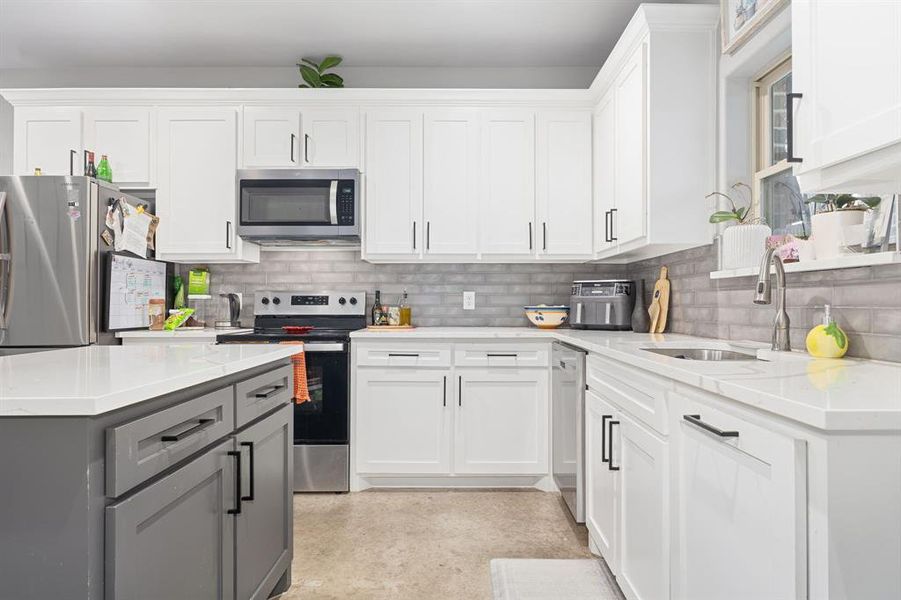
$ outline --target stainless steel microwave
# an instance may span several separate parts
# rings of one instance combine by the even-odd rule
[[[241,237],[265,245],[291,245],[299,243],[358,244],[360,240],[360,172],[356,170],[324,170],[266,169],[262,170],[238,170],[237,175],[238,203],[238,221],[237,232]]]

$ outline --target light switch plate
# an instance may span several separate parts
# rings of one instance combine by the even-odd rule
[[[475,291],[463,291],[463,310],[475,310]]]

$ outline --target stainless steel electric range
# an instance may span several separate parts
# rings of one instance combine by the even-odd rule
[[[311,400],[294,406],[294,491],[299,492],[345,492],[349,490],[349,467],[350,333],[366,326],[366,292],[312,291],[268,291],[256,293],[254,304],[254,332],[221,334],[217,336],[217,343],[288,343],[302,340],[304,344],[307,380]]]

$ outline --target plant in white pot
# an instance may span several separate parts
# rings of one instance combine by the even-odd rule
[[[860,244],[863,237],[862,232],[865,213],[879,204],[881,197],[863,197],[850,194],[819,194],[806,200],[807,203],[816,204],[821,208],[816,214],[811,215],[811,239],[817,259],[828,259],[851,253],[848,247]]]
[[[771,233],[771,229],[758,218],[750,219],[750,202],[747,206],[737,207],[731,196],[718,192],[713,192],[706,197],[719,196],[729,200],[730,210],[719,210],[710,215],[709,222],[715,224],[725,224],[726,226],[721,235],[720,269],[727,270],[757,266],[766,247],[766,242]],[[731,189],[735,192],[738,187],[749,187],[740,182],[733,185]]]

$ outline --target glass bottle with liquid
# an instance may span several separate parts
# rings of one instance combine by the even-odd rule
[[[406,289],[404,289],[399,306],[399,326],[411,326],[411,308],[408,303],[408,295]]]

